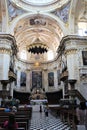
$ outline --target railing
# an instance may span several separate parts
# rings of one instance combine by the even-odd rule
[[[64,71],[63,73],[62,71],[60,78],[62,81],[65,80],[68,76],[68,71]]]
[[[73,97],[79,97],[77,98],[81,101],[86,101],[86,100],[78,90],[70,90],[69,89],[68,94]]]

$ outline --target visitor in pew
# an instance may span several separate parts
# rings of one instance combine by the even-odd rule
[[[16,106],[12,106],[12,112],[17,112],[17,107]]]
[[[15,119],[15,115],[16,114],[12,113],[9,115],[9,119],[5,121],[3,127],[7,130],[16,130],[18,128],[18,124]]]
[[[11,112],[11,110],[8,105],[7,105],[5,109],[3,110],[6,112]]]

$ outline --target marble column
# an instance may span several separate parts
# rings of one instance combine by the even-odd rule
[[[48,91],[48,73],[47,69],[45,70],[43,70],[43,88],[45,88],[45,91]]]
[[[57,75],[57,71],[58,70],[54,69],[54,86],[57,91],[58,87],[58,82]]]
[[[28,70],[26,72],[26,91],[29,92],[30,92],[31,84],[31,72],[32,71]]]
[[[77,79],[77,70],[76,70],[78,67],[78,62],[77,64],[78,60],[77,55],[77,50],[75,47],[74,49],[72,48],[68,50],[66,50],[67,60],[68,76],[68,77],[69,80],[73,79]]]
[[[76,88],[76,84],[78,85],[79,82],[79,87],[81,82],[80,77],[80,71],[83,67],[84,68],[86,67],[84,66],[82,61],[83,59],[81,55],[82,53],[82,51],[87,51],[87,37],[82,37],[75,35],[69,35],[64,37],[63,38],[60,43],[60,45],[58,49],[58,53],[61,58],[62,55],[66,55],[67,65],[66,63],[68,74],[68,82],[69,82],[71,86],[71,90],[72,89]]]
[[[21,72],[20,67],[17,72],[17,89],[20,89],[20,82]]]
[[[13,96],[13,92],[14,86],[14,82],[10,83],[10,96],[14,97]]]
[[[0,34],[0,80],[9,80],[8,73],[9,75],[9,70],[11,58],[11,54],[13,56],[17,54],[17,48],[14,37],[8,34]]]

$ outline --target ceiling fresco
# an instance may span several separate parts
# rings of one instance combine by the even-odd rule
[[[68,16],[70,5],[70,0],[32,0],[8,0],[8,11],[9,21],[10,23],[21,16],[24,15],[28,14],[27,16],[22,18],[23,19],[19,19],[14,28],[14,36],[15,36],[19,52],[18,55],[21,59],[21,52],[25,52],[27,58],[22,58],[25,60],[30,61],[34,61],[36,57],[36,54],[35,56],[27,51],[27,47],[31,44],[35,44],[33,43],[38,39],[44,44],[48,46],[48,52],[45,54],[41,54],[39,57],[40,60],[45,59],[42,61],[47,61],[49,60],[47,57],[49,51],[51,51],[53,55],[51,59],[52,61],[57,55],[57,49],[63,36],[63,32],[57,21],[58,20],[56,20],[50,16],[49,15],[48,17],[49,13],[55,17],[58,17],[62,22],[66,23],[68,20]],[[47,16],[45,13],[45,12],[48,14]],[[43,14],[40,13],[43,12]]]

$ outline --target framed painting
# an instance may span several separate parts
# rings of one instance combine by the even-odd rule
[[[83,64],[83,65],[87,65],[87,51],[82,51]]]
[[[25,72],[21,72],[20,83],[20,85],[21,87],[26,86],[26,73]]]
[[[54,72],[49,72],[48,75],[48,85],[50,86],[54,86]]]
[[[14,81],[16,87],[17,83],[17,70],[15,70],[16,78],[15,83]]]
[[[32,71],[32,88],[36,88],[34,87],[38,88],[42,88],[42,72],[40,71]]]
[[[58,84],[59,86],[61,84],[60,75],[60,70],[57,70],[57,74]]]

